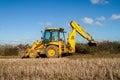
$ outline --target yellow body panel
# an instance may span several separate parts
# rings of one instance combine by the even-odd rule
[[[54,45],[59,46],[59,42],[49,42],[48,45]]]

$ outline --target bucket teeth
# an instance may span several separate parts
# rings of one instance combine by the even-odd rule
[[[97,46],[99,44],[97,42],[93,41],[91,42],[89,42],[88,45],[91,46]]]
[[[25,58],[26,51],[22,50],[20,50],[18,54],[18,57],[21,58]]]

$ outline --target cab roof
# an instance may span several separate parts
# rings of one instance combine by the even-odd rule
[[[56,30],[63,31],[65,29],[61,28],[45,28],[45,30]]]

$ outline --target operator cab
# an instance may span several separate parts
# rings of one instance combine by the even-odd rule
[[[62,28],[45,28],[44,36],[42,37],[44,37],[43,40],[44,44],[47,44],[51,42],[59,42],[61,39],[64,43],[65,41],[64,29]]]

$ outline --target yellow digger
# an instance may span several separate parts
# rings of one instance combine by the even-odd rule
[[[75,53],[75,49],[76,37],[76,32],[81,35],[81,36],[89,41],[89,43],[88,43],[90,46],[97,45],[97,41],[96,43],[92,38],[92,35],[91,35],[78,24],[74,21],[71,21],[70,24],[72,28],[73,29],[69,32],[67,40],[67,43],[65,39],[65,34],[64,34],[65,32],[63,28],[45,28],[44,34],[41,41],[38,41],[38,40],[34,42],[31,48],[27,48],[26,50],[22,51],[20,51],[18,55],[20,56],[18,57],[24,58],[28,57],[30,58],[34,58],[38,57],[42,54],[44,54],[49,58],[54,58],[61,57],[62,54],[67,53],[73,53],[71,54]]]

